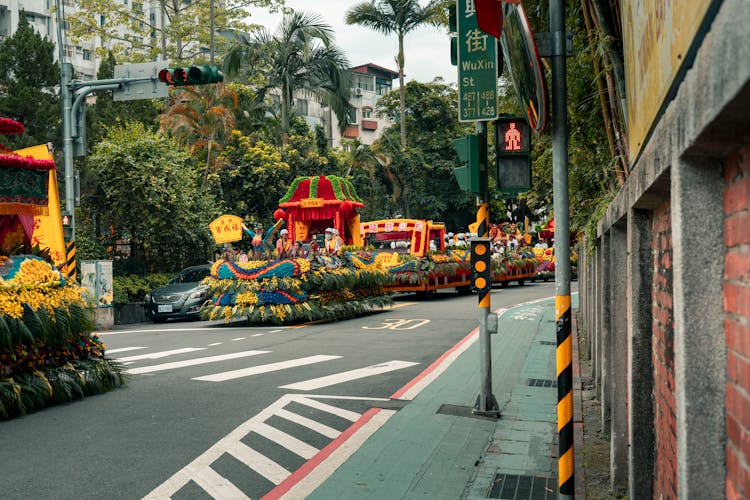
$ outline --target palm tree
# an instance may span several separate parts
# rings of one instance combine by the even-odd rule
[[[406,34],[423,25],[442,25],[442,8],[445,2],[441,0],[430,0],[426,6],[422,7],[417,0],[370,0],[356,5],[347,11],[345,19],[347,24],[356,24],[364,26],[387,35],[394,33],[398,36],[398,53],[396,59],[399,74],[400,96],[400,130],[401,146],[406,147],[404,65],[404,38]]]
[[[341,131],[347,126],[350,92],[349,62],[343,52],[335,46],[334,31],[318,15],[301,12],[293,12],[285,15],[275,33],[271,34],[262,28],[253,36],[241,35],[229,50],[224,60],[224,67],[227,75],[237,75],[242,67],[249,67],[255,75],[262,74],[266,77],[257,92],[262,99],[270,89],[280,90],[281,132],[282,144],[287,145],[290,126],[290,113],[294,100],[295,93],[301,91],[316,98],[325,106],[329,106],[337,116]]]
[[[206,166],[203,180],[206,181],[210,172],[216,168],[216,152],[221,150],[222,139],[228,137],[235,124],[234,110],[239,104],[237,94],[220,82],[219,84],[180,87],[179,98],[175,100],[173,105],[167,109],[161,119],[161,128],[172,132],[177,140],[183,143],[192,145],[191,153],[194,155],[206,151]]]

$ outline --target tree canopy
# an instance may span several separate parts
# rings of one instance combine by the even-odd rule
[[[337,117],[342,131],[348,123],[347,114],[351,90],[348,58],[335,44],[334,31],[318,15],[300,12],[293,12],[285,15],[277,29],[273,34],[265,29],[260,29],[251,36],[242,36],[230,48],[225,58],[224,67],[230,75],[245,75],[249,72],[263,75],[258,95],[261,100],[274,88],[280,93],[280,106],[282,143],[286,143],[290,125],[291,110],[297,93],[301,92],[314,96],[323,104],[330,107]]]
[[[418,0],[373,0],[357,4],[348,10],[346,14],[346,24],[357,24],[387,35],[396,34],[398,42],[398,49],[396,60],[399,75],[400,117],[405,117],[406,111],[404,77],[405,56],[404,51],[404,39],[407,34],[417,28],[424,25],[438,25],[443,23],[444,0],[431,0],[425,7],[421,6]],[[403,147],[407,145],[406,120],[400,119],[400,142]]]
[[[212,255],[214,246],[207,224],[219,214],[219,207],[209,192],[200,188],[200,171],[192,164],[189,152],[161,134],[149,130],[140,123],[129,123],[112,127],[103,141],[97,144],[91,157],[91,164],[97,176],[108,211],[99,215],[107,224],[119,229],[116,234],[130,245],[130,260],[142,265],[141,270],[173,270],[205,261]]]
[[[218,54],[223,54],[231,40],[226,36],[213,37],[217,32],[224,35],[251,30],[254,25],[248,22],[253,8],[266,8],[277,9],[283,5],[283,0],[230,0],[222,3],[211,0],[184,1],[176,0],[163,0],[157,4],[161,7],[156,13],[145,10],[143,2],[136,1],[123,3],[115,0],[76,0],[76,10],[66,16],[70,26],[68,33],[73,41],[91,40],[98,36],[101,41],[99,55],[104,58],[107,51],[112,51],[118,61],[136,62],[151,61],[159,58],[179,63],[201,59],[206,61],[211,59],[211,47]]]

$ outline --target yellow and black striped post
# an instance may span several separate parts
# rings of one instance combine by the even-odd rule
[[[489,220],[489,203],[482,201],[477,204],[478,208],[477,215],[477,236],[481,238],[487,238],[489,235],[489,229],[490,225]]]
[[[573,386],[571,318],[571,295],[556,295],[556,318],[557,352],[556,356],[558,397],[557,416],[559,439],[558,479],[560,495],[574,495],[574,435],[573,412]]]
[[[76,280],[76,265],[75,256],[76,252],[75,241],[67,241],[66,244],[66,259],[64,268],[67,278],[72,280]]]

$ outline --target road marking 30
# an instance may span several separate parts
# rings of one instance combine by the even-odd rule
[[[380,323],[384,326],[375,327],[365,326],[361,328],[371,330],[387,329],[392,330],[412,330],[430,323],[430,319],[401,319],[389,318]]]

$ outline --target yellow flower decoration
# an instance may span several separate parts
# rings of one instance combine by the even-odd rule
[[[258,303],[258,297],[256,293],[252,292],[245,292],[243,293],[239,293],[236,297],[236,305],[241,306],[253,305]]]
[[[42,260],[34,259],[26,259],[21,264],[18,271],[13,280],[20,285],[35,285],[47,283],[60,283],[60,276],[59,272],[55,271],[50,264]]]

